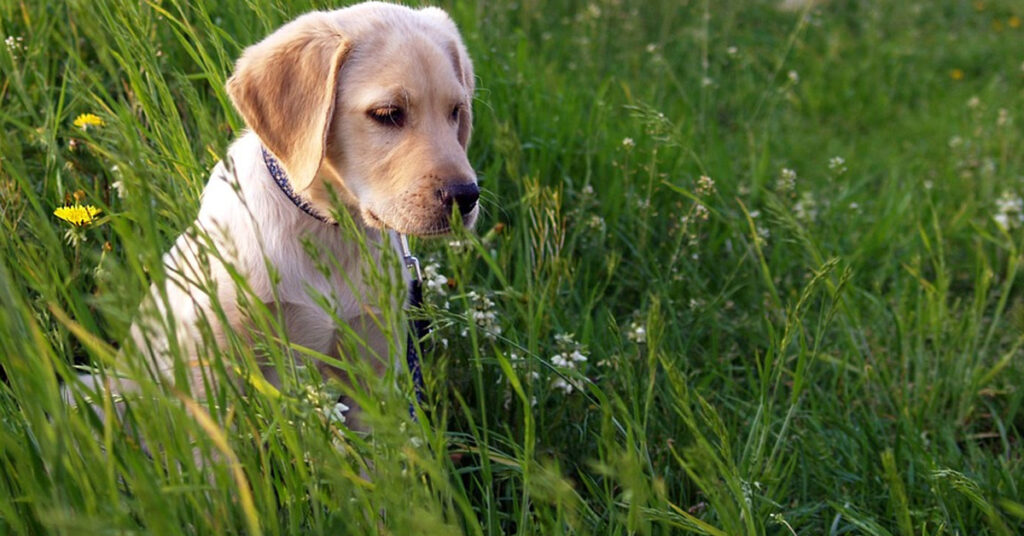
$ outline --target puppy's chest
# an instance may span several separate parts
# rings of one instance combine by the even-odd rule
[[[347,319],[362,315],[367,309],[377,309],[377,303],[385,292],[376,290],[370,280],[374,275],[367,271],[377,269],[376,259],[366,259],[356,251],[338,244],[321,241],[319,245],[309,240],[301,240],[277,254],[275,259],[270,259],[266,285],[271,292],[264,299],[309,309],[307,315],[316,316],[320,320],[330,321],[332,316]]]

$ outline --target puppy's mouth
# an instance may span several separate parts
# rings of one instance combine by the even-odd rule
[[[367,208],[362,209],[362,214],[365,221],[369,226],[378,229],[382,229],[388,226],[371,210]]]
[[[450,216],[445,215],[425,220],[416,221],[405,214],[400,214],[396,221],[388,221],[381,217],[370,208],[365,208],[361,211],[368,226],[379,229],[390,228],[402,234],[420,237],[435,237],[450,234],[452,230]],[[477,206],[471,212],[461,217],[463,227],[468,229],[474,226],[479,210]]]

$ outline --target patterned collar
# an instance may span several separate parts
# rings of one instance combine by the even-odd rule
[[[292,189],[286,173],[278,161],[265,147],[261,147],[262,155],[267,168],[274,181],[289,200],[304,212],[310,216],[326,224],[337,225],[337,223],[319,212],[307,201],[301,197]]]

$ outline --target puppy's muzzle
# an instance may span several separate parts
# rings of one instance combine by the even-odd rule
[[[456,184],[445,186],[437,191],[437,196],[449,214],[450,214],[453,207],[457,205],[462,216],[468,215],[476,207],[480,192],[478,186],[474,183],[467,183],[465,184]]]

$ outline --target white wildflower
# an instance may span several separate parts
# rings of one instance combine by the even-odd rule
[[[1018,195],[1008,191],[1004,191],[1000,198],[996,200],[996,213],[992,218],[1002,230],[1009,230],[1017,228],[1022,223],[1024,223],[1024,200]]]
[[[841,175],[847,171],[846,163],[844,158],[840,156],[834,156],[829,160],[828,164],[828,168],[837,175]]]
[[[794,70],[790,70],[787,74],[787,78],[791,83],[795,84],[799,83],[800,78],[798,72]]]
[[[495,304],[488,296],[481,295],[474,291],[470,291],[467,295],[470,307],[467,315],[487,338],[493,340],[502,334],[502,328],[498,321],[498,315],[494,308]],[[463,328],[461,335],[465,337],[469,332],[467,328]]]
[[[969,98],[966,104],[969,109],[976,109],[980,106],[981,102],[979,96],[973,96]]]
[[[757,235],[757,237],[762,243],[768,239],[771,235],[770,231],[767,227],[757,224],[755,228]]]
[[[1004,192],[996,202],[998,212],[1009,213],[1024,213],[1024,202],[1020,196],[1004,190]]]
[[[569,333],[561,333],[554,336],[559,352],[550,358],[550,364],[565,373],[578,370],[580,366],[588,362],[589,358],[583,353],[582,348],[575,340],[573,334]],[[573,391],[574,385],[563,378],[559,377],[552,380],[551,386],[561,390],[568,394]],[[534,379],[540,377],[535,375]]]
[[[782,168],[780,172],[779,178],[776,184],[776,189],[783,193],[791,193],[795,191],[796,185],[797,175],[795,171],[789,168]]]
[[[994,159],[990,157],[986,157],[981,161],[980,171],[983,175],[990,176],[994,175],[997,167]]]
[[[701,175],[698,179],[697,184],[697,195],[702,197],[713,194],[715,191],[715,185],[714,180],[709,177],[705,175]]]
[[[553,388],[561,390],[566,394],[571,394],[574,389],[573,385],[565,379],[561,377],[557,377],[551,384]]]
[[[588,362],[588,358],[577,348],[570,352],[562,352],[553,356],[550,360],[552,365],[566,369],[575,369],[579,364]]]
[[[1008,111],[1004,108],[1000,108],[998,111],[998,117],[997,115],[996,125],[1000,127],[1006,126],[1010,123],[1010,119]]]
[[[635,143],[634,139],[630,137],[627,137],[622,140],[622,146],[626,148],[626,149],[630,149],[634,148],[636,144]]]
[[[574,334],[570,333],[560,333],[554,335],[555,343],[561,347],[570,347],[576,345],[576,342],[574,338]]]
[[[727,47],[726,52],[728,56],[733,57],[737,56],[739,52],[738,48],[735,46],[731,46]]]
[[[639,322],[635,321],[631,323],[627,336],[631,341],[637,344],[642,344],[646,342],[646,329],[644,325]]]
[[[796,218],[800,220],[810,222],[816,220],[818,214],[817,203],[812,193],[808,191],[804,191],[801,195],[800,199],[793,205],[793,212]]]
[[[351,409],[348,406],[339,402],[334,404],[326,416],[329,421],[336,424],[345,424],[347,412]]]
[[[460,240],[449,240],[447,246],[457,253],[464,253],[470,249],[470,245],[468,241]]]
[[[423,283],[426,288],[433,293],[439,294],[443,295],[447,289],[448,279],[446,276],[440,273],[440,267],[439,263],[433,262],[424,266],[423,271]]]
[[[20,36],[8,36],[4,41],[7,49],[12,58],[17,58],[20,53],[24,51],[24,39]]]

